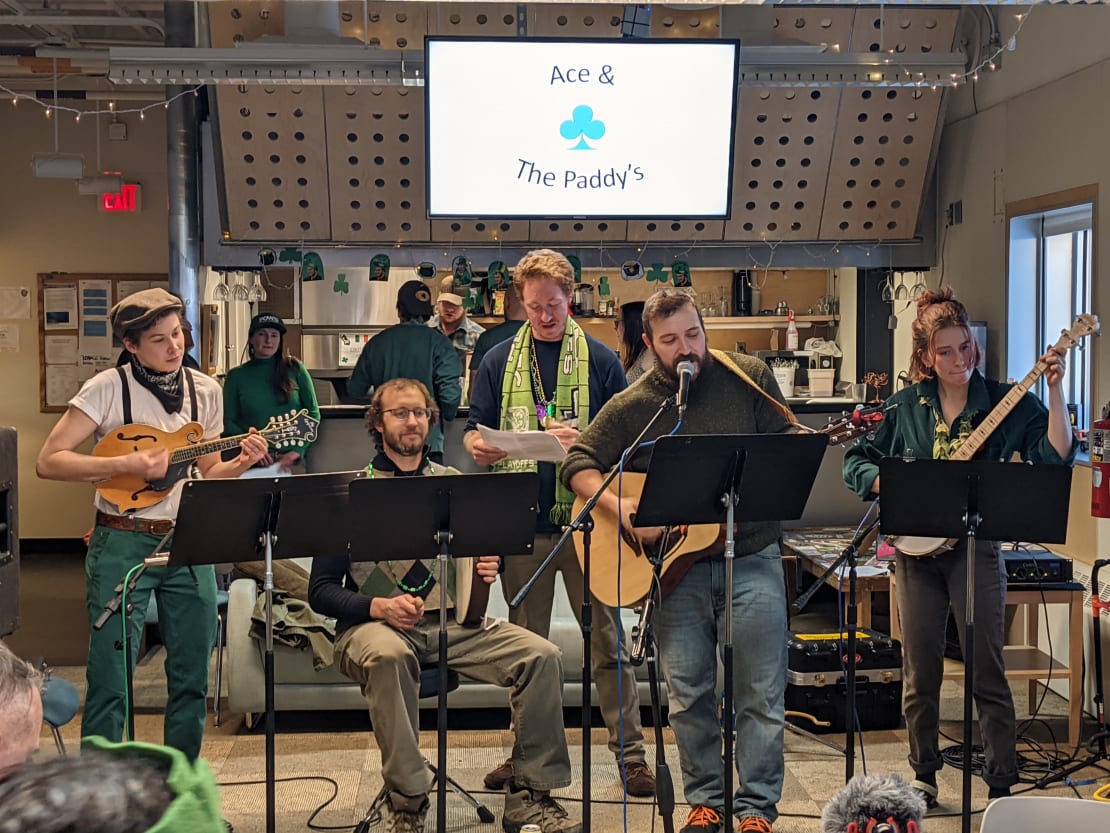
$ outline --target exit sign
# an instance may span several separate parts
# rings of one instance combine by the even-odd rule
[[[115,213],[135,213],[141,209],[141,195],[140,184],[124,184],[119,192],[107,193],[102,195],[99,207],[101,211]]]

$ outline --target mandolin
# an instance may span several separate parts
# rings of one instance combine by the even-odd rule
[[[619,525],[619,518],[598,506],[592,512],[594,527],[591,539],[591,591],[598,601],[610,607],[634,607],[646,597],[654,579],[654,561],[661,561],[660,573],[664,598],[705,551],[724,539],[723,525],[717,524],[701,524],[670,528],[664,532],[660,547],[646,553],[630,529]],[[883,417],[883,407],[858,408],[819,430],[828,437],[829,445],[838,445],[876,430]],[[609,484],[609,491],[620,496],[638,499],[642,492],[646,474],[626,472]],[[575,531],[573,537],[580,564],[583,559],[583,534]],[[577,516],[586,503],[586,499],[576,498],[571,517]],[[617,545],[618,525],[622,544]]]
[[[235,448],[247,434],[203,441],[203,428],[199,423],[191,422],[174,432],[168,432],[144,424],[130,424],[114,429],[99,441],[92,453],[98,457],[116,457],[139,451],[166,448],[169,452],[169,465],[165,476],[151,483],[137,475],[119,475],[96,484],[97,492],[124,512],[145,508],[161,502],[180,480],[187,478],[191,465],[202,456]],[[273,417],[258,433],[277,448],[291,446],[295,441],[310,442],[316,438],[319,422],[303,410]]]
[[[977,453],[993,432],[1046,371],[1048,365],[1039,359],[1033,369],[1020,381],[1016,383],[994,407],[980,425],[974,430],[949,459],[960,461],[969,460]],[[890,539],[890,543],[900,552],[911,557],[922,557],[936,555],[951,550],[957,540],[916,536],[898,536]],[[1099,330],[1098,316],[1080,313],[1075,319],[1070,329],[1063,332],[1053,349],[1062,353],[1075,346],[1083,338]]]

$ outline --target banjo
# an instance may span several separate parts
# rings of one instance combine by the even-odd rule
[[[1047,369],[1047,364],[1039,360],[1032,370],[1020,381],[1013,386],[949,459],[957,461],[969,460],[978,452],[985,442]],[[900,552],[911,557],[921,557],[937,555],[952,549],[957,540],[915,536],[898,536],[890,539],[890,543]],[[1080,314],[1075,319],[1070,329],[1063,331],[1053,350],[1064,352],[1078,344],[1081,339],[1099,330],[1099,322],[1097,316],[1089,314]]]

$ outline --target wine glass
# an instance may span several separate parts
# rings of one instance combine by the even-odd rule
[[[240,273],[236,273],[236,279],[234,284],[231,289],[231,298],[235,301],[248,301],[249,299],[247,287],[240,281]]]
[[[253,303],[267,301],[267,293],[261,282],[261,276],[258,272],[254,272],[254,281],[247,291],[247,300]]]
[[[215,302],[225,302],[229,300],[230,296],[230,292],[226,280],[226,272],[219,272],[219,280],[213,289],[212,293],[212,297]]]

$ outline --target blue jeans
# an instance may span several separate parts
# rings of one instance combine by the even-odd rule
[[[779,548],[777,543],[751,555],[735,558],[733,573],[733,679],[736,722],[735,761],[738,778],[733,807],[735,817],[758,816],[775,821],[784,777],[784,695],[787,666],[787,605]],[[668,687],[670,721],[677,740],[687,803],[722,809],[725,805],[721,723],[718,715],[717,654],[725,640],[725,607],[727,600],[724,561],[697,562],[657,610],[655,622],[662,667]]]

